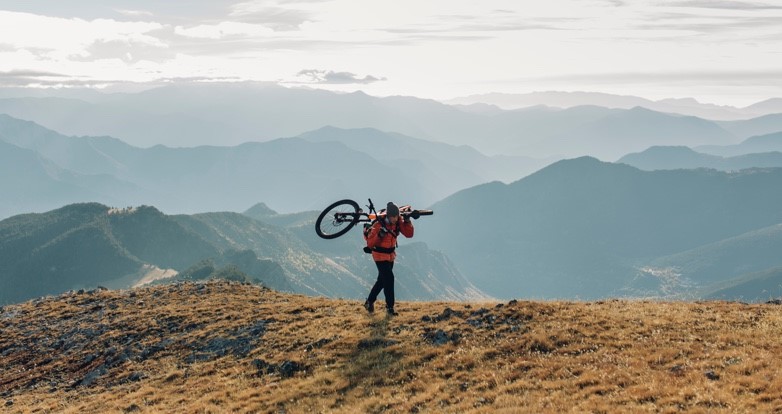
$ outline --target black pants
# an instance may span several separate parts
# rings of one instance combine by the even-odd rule
[[[390,261],[378,261],[380,262],[375,262],[378,269],[378,277],[376,282],[369,293],[368,302],[374,303],[382,289],[384,292],[386,303],[386,307],[389,309],[393,309],[395,300],[394,295],[394,279],[393,268],[394,262]]]

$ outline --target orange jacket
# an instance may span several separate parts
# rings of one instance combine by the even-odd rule
[[[410,219],[404,221],[401,215],[397,222],[396,226],[392,226],[384,216],[373,224],[367,236],[367,246],[372,249],[373,261],[394,261],[396,256],[396,252],[385,253],[374,250],[374,248],[389,249],[397,247],[397,238],[400,233],[408,238],[412,238],[414,233],[414,228]],[[381,224],[380,220],[385,220],[387,233],[384,237],[380,237]]]

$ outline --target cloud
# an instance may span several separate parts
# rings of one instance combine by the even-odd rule
[[[50,72],[34,70],[22,69],[16,69],[18,70],[5,71],[7,72],[0,71],[0,77],[15,77],[19,76],[26,77],[63,77],[68,75],[66,75]]]
[[[118,79],[89,79],[56,73],[31,70],[14,70],[0,73],[0,88],[12,87],[59,88],[95,88],[118,91],[138,91],[173,84],[204,83],[226,82],[235,83],[245,81],[235,76],[217,76],[213,77],[201,76],[162,77],[143,82],[135,82]]]
[[[666,6],[675,7],[701,8],[710,9],[744,10],[782,10],[782,6],[757,2],[741,1],[723,0],[719,1],[709,0],[687,0],[685,1],[679,1],[665,4]]]
[[[739,30],[744,37],[751,38],[758,35],[756,29],[767,28],[779,29],[781,17],[769,16],[703,16],[684,13],[655,13],[650,15],[645,23],[636,24],[635,28],[643,30],[669,30],[702,33],[721,33]]]
[[[122,15],[134,18],[145,17],[152,17],[155,15],[152,12],[143,10],[135,10],[119,9],[115,9],[116,12]]]
[[[174,31],[176,35],[187,37],[206,39],[239,38],[246,37],[261,37],[273,34],[273,30],[261,25],[226,21],[211,25],[202,25],[186,28],[182,26],[177,26]]]
[[[123,40],[97,40],[85,49],[86,54],[80,55],[74,55],[70,56],[70,60],[77,61],[86,62],[105,59],[119,59],[127,63],[135,63],[143,60],[161,63],[175,58],[176,53],[164,45],[135,41],[131,39],[125,39]]]
[[[37,87],[74,86],[94,86],[96,82],[83,80],[74,78],[69,75],[51,72],[25,69],[19,69],[4,72],[0,71],[0,87]]]
[[[308,69],[297,72],[297,77],[303,80],[299,81],[287,82],[290,83],[317,84],[367,84],[386,80],[386,78],[380,78],[370,75],[368,75],[362,78],[353,73],[347,72],[338,72],[312,69]]]
[[[94,52],[102,50],[101,45],[108,44],[112,47],[121,47],[125,53],[127,48],[137,50],[141,48],[163,48],[167,46],[150,33],[161,29],[163,25],[152,22],[122,22],[110,19],[97,19],[89,21],[77,18],[68,19],[43,16],[26,13],[5,12],[0,10],[0,27],[9,27],[13,35],[4,41],[16,49],[28,52],[43,60],[52,61],[65,61],[74,57],[81,61],[87,61],[102,58],[92,56]]]
[[[263,25],[277,31],[298,30],[302,24],[308,21],[314,21],[314,13],[309,11],[296,8],[285,7],[281,7],[273,2],[262,0],[252,0],[239,3],[231,6],[229,16],[230,19],[238,22]],[[304,2],[296,2],[292,4],[301,4]]]

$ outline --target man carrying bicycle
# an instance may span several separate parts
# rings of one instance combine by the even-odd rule
[[[392,316],[398,315],[394,310],[394,281],[393,266],[396,255],[397,239],[400,233],[408,238],[413,238],[414,230],[411,218],[400,217],[400,209],[393,202],[389,202],[385,211],[385,216],[379,216],[366,235],[367,248],[371,251],[373,259],[378,269],[378,279],[372,288],[364,305],[365,309],[370,313],[374,313],[374,303],[382,289],[386,300],[386,307],[387,315]]]

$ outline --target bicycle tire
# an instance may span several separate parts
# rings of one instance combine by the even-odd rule
[[[315,226],[316,234],[323,239],[333,239],[341,236],[348,232],[359,221],[359,206],[357,202],[349,199],[345,199],[336,202],[330,205],[320,213],[316,221]],[[354,217],[350,220],[337,220],[334,213],[352,213]]]

